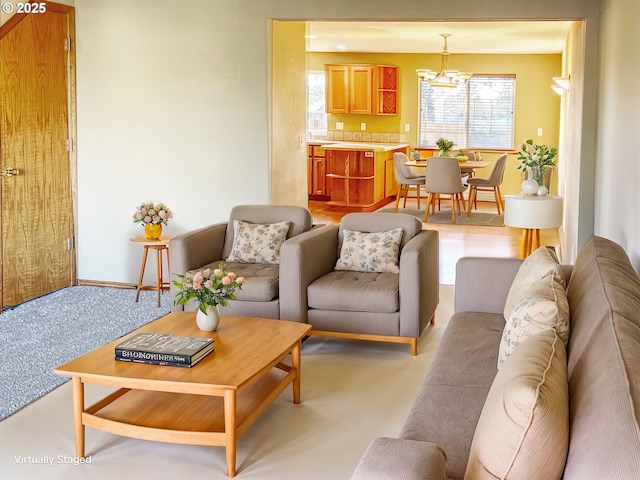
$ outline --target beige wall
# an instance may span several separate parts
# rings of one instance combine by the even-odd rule
[[[401,0],[373,3],[369,0],[352,0],[348,2],[301,2],[297,0],[157,0],[150,2],[123,0],[75,0],[77,33],[78,173],[78,272],[81,279],[135,282],[141,253],[127,238],[141,232],[129,219],[136,204],[147,199],[166,202],[176,213],[166,232],[172,235],[226,218],[233,205],[240,203],[266,203],[273,200],[271,166],[284,163],[271,145],[272,90],[279,86],[268,81],[272,66],[270,21],[274,20],[341,19],[364,20],[444,20],[573,19],[587,17],[591,23],[586,29],[584,109],[582,121],[566,126],[589,134],[582,137],[582,162],[593,162],[595,143],[596,103],[598,44],[597,34],[600,0],[461,0],[456,3],[426,0]],[[585,214],[593,210],[593,185],[585,185],[586,196]],[[109,222],[96,212],[96,203],[108,200]]]
[[[640,152],[640,90],[638,86],[640,75],[640,30],[636,27],[640,16],[640,3],[636,0],[602,0],[603,7],[601,67],[599,73],[600,85],[598,107],[597,149],[594,176],[596,205],[595,214],[595,233],[619,242],[630,256],[636,271],[640,272],[640,197],[639,193],[640,175],[640,161],[636,152]]]
[[[271,78],[272,90],[272,130],[283,133],[271,136],[272,147],[271,158],[271,202],[275,204],[307,206],[308,200],[306,138],[306,65],[304,36],[306,27],[304,22],[273,22],[273,68]]]

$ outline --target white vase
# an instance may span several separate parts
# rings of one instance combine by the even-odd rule
[[[529,179],[522,182],[521,187],[522,192],[526,195],[536,195],[538,191],[539,187],[538,183],[534,180],[533,179]]]
[[[537,193],[538,196],[544,196],[548,195],[549,192],[547,188],[543,185],[541,186],[539,186]]]
[[[205,331],[215,331],[217,328],[220,320],[220,316],[219,311],[217,306],[208,306],[207,309],[207,313],[205,314],[198,308],[196,315],[196,323],[200,330]]]

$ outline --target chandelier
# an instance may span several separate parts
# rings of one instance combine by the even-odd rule
[[[451,70],[448,68],[449,54],[448,50],[447,39],[452,34],[439,34],[444,40],[444,48],[441,54],[441,68],[439,72],[426,69],[416,71],[420,78],[425,78],[433,88],[440,90],[455,88],[465,83],[472,75],[472,73],[461,72],[456,70]]]

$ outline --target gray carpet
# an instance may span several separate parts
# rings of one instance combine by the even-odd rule
[[[486,226],[499,227],[504,226],[504,214],[495,214],[472,211],[469,218],[465,212],[460,215],[456,215],[456,224],[463,225]],[[435,216],[430,213],[426,223],[450,224],[452,223],[450,206],[443,203],[440,211],[436,210]],[[398,213],[410,214],[418,218],[422,221],[424,217],[425,210],[423,208],[419,210],[414,208],[403,208],[399,206]],[[377,212],[390,213],[394,213],[395,206],[393,204],[390,206],[386,206],[376,210]]]
[[[56,375],[51,371],[58,366],[117,338],[169,312],[171,307],[169,293],[162,294],[161,307],[157,307],[157,292],[141,291],[140,301],[135,303],[135,290],[85,286],[67,288],[27,302],[0,314],[0,337],[2,344],[2,360],[0,364],[0,420],[5,418],[70,379]]]

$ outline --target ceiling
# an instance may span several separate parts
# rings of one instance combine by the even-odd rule
[[[568,31],[572,23],[567,21],[487,22],[307,22],[308,43],[307,52],[341,52],[422,53],[440,53],[444,47],[441,33],[449,33],[448,49],[451,54],[526,54],[537,53],[541,54],[562,53],[564,49]],[[337,45],[343,45],[345,49],[340,49]]]

